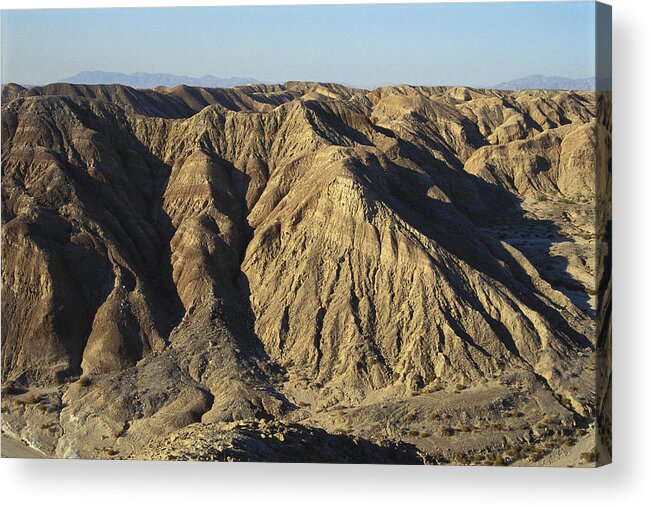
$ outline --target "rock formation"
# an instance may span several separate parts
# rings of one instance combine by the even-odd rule
[[[215,430],[238,451],[213,453],[211,459],[309,460],[290,442],[309,439],[328,461],[462,462],[469,453],[462,440],[420,429],[426,416],[466,426],[511,409],[520,425],[507,433],[513,443],[551,438],[555,429],[536,433],[532,427],[541,420],[560,431],[589,424],[594,414],[594,243],[596,96],[589,92],[509,92],[463,88],[387,87],[370,91],[329,84],[293,82],[282,85],[255,85],[226,89],[180,87],[137,90],[124,86],[56,84],[28,89],[8,84],[2,94],[2,341],[3,427],[44,452],[62,457],[166,457],[151,447],[154,438],[166,439],[165,450],[182,434],[185,447],[208,441]],[[254,442],[265,420],[292,430],[287,443],[261,448]],[[472,450],[485,456],[497,452],[501,439],[485,430]],[[358,436],[368,443],[353,454],[348,450]],[[454,403],[459,396],[469,396],[466,410]],[[395,445],[411,446],[398,457]]]

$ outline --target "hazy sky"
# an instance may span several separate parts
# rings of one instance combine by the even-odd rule
[[[2,83],[45,84],[87,70],[184,74],[195,77],[211,74],[221,77],[243,76],[274,83],[292,80],[331,81],[366,87],[390,83],[488,85],[532,74],[557,75],[578,78],[594,76],[594,2],[539,2],[533,3],[422,4],[254,7],[15,10],[2,12]]]

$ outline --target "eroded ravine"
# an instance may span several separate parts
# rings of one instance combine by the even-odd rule
[[[490,231],[497,216],[530,193],[557,192],[565,199],[579,199],[572,189],[586,189],[588,151],[581,151],[580,130],[591,125],[591,94],[533,92],[513,97],[501,92],[460,89],[398,87],[367,91],[300,83],[282,88],[259,86],[226,92],[200,92],[207,102],[201,110],[184,109],[187,89],[124,103],[135,94],[89,101],[78,88],[64,90],[74,97],[19,97],[3,106],[3,337],[3,379],[20,400],[39,389],[58,393],[63,406],[25,403],[7,419],[64,457],[135,454],[155,436],[189,426],[245,420],[294,418],[335,431],[332,406],[362,407],[370,399],[400,399],[457,385],[478,388],[509,371],[522,375],[531,394],[552,390],[546,408],[573,417],[589,416],[593,408],[589,392],[591,319],[548,283],[541,269]],[[39,406],[59,417],[63,435],[38,429]],[[165,119],[152,116],[153,100],[159,110],[172,98],[177,106],[164,117],[173,118],[183,110],[187,118]],[[541,147],[559,138],[561,155],[541,162]],[[33,355],[40,338],[49,354]],[[501,175],[509,162],[521,175]]]

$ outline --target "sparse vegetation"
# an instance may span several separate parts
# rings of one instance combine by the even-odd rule
[[[587,452],[581,453],[580,457],[583,461],[587,463],[591,463],[596,462],[597,458],[597,453],[594,451],[589,451],[591,452]]]
[[[564,396],[561,399],[561,404],[565,407],[570,410],[572,410],[572,403],[570,399],[568,397]]]
[[[459,451],[458,451],[453,454],[453,462],[459,464],[465,465],[470,464],[470,460],[467,454],[463,452]]]
[[[532,462],[536,462],[540,460],[544,455],[544,453],[540,450],[535,450],[530,452],[528,456],[528,460]]]
[[[442,427],[440,430],[440,436],[445,437],[453,436],[455,432],[455,430],[451,428],[447,427]]]
[[[521,457],[521,452],[520,448],[514,446],[514,447],[509,448],[505,453],[505,455],[515,460],[520,459]]]
[[[562,445],[565,446],[570,446],[574,445],[575,441],[574,439],[570,437],[565,437],[561,442]]]
[[[24,391],[18,387],[12,382],[9,382],[3,386],[0,392],[1,392],[2,396],[6,396],[22,394]]]
[[[24,404],[31,405],[38,404],[41,399],[41,397],[33,393],[28,393],[22,400]]]

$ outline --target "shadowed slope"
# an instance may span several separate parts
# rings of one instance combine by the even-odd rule
[[[64,407],[60,412],[61,436],[40,436],[58,456],[96,456],[108,444],[123,453],[143,447],[151,434],[190,425],[295,414],[296,377],[307,377],[320,407],[361,402],[373,393],[394,389],[392,396],[445,383],[479,384],[510,370],[533,378],[579,415],[594,410],[584,372],[592,320],[552,286],[520,250],[486,232],[485,226],[519,211],[517,202],[534,190],[565,194],[588,179],[592,120],[590,94],[527,92],[517,94],[456,88],[393,87],[369,92],[330,84],[290,83],[283,85],[253,85],[230,90],[189,88],[137,90],[119,86],[50,85],[28,90],[4,89],[8,101],[2,111],[3,217],[3,382],[17,387],[58,386]],[[74,381],[81,373],[92,376],[89,386]]]

